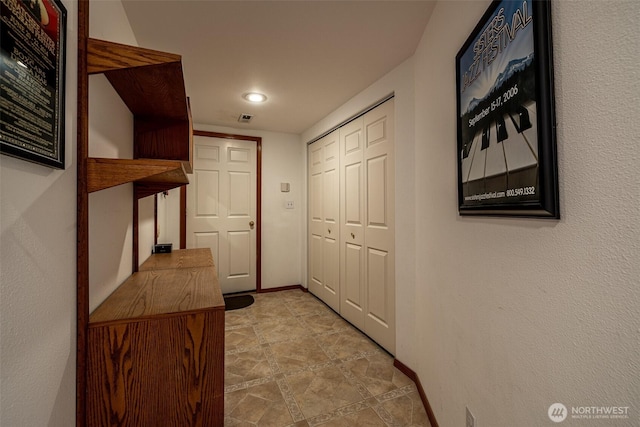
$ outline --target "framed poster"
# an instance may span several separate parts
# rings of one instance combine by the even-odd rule
[[[548,0],[497,0],[492,3],[456,56],[457,106],[457,157],[459,214],[464,215],[497,215],[559,218],[559,213],[551,36],[550,7]]]
[[[59,0],[0,0],[1,12],[0,99],[0,149],[2,153],[59,169],[64,169],[64,132],[66,25],[66,10]]]

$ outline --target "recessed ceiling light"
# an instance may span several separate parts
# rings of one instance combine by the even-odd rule
[[[254,92],[250,92],[243,95],[243,98],[250,102],[257,103],[261,103],[266,101],[267,99],[266,95],[260,93]]]

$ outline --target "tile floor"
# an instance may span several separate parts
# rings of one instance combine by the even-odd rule
[[[429,422],[414,383],[393,366],[392,357],[312,295],[298,290],[253,295],[256,301],[251,307],[225,312],[225,426],[268,426],[281,427],[332,426],[430,426]]]

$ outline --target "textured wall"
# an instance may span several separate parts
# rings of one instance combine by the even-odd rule
[[[554,1],[553,9],[558,145],[562,220],[558,221],[523,219],[461,218],[456,213],[455,55],[489,3],[452,1],[438,3],[415,56],[416,134],[416,218],[416,291],[414,297],[421,309],[416,310],[417,370],[441,426],[464,426],[465,405],[469,405],[481,426],[548,426],[547,408],[556,401],[571,406],[630,406],[630,418],[605,425],[636,426],[640,424],[640,265],[640,180],[638,147],[640,99],[637,21],[640,17],[640,3],[620,1]],[[590,421],[569,419],[561,425],[585,425]]]
[[[75,260],[76,240],[76,111],[77,23],[76,4],[69,1],[62,1],[67,10],[67,58],[65,138],[65,170],[61,171],[0,155],[0,426],[71,426],[75,424],[75,408],[76,264]]]

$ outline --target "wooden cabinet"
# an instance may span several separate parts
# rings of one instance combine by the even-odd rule
[[[170,425],[183,426],[223,426],[224,394],[224,304],[210,250],[179,250],[172,253],[152,255],[143,265],[90,315],[88,331],[87,402],[87,425],[150,426]]]

